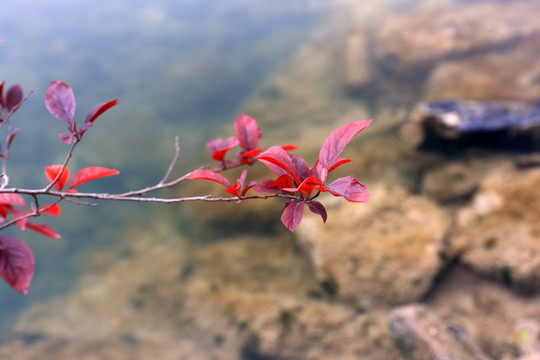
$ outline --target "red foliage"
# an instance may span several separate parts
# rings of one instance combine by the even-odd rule
[[[229,180],[211,170],[198,170],[188,176],[187,179],[202,179],[214,181],[227,187],[226,191],[235,196],[240,200],[245,197],[248,190],[252,188],[259,193],[280,194],[289,199],[286,204],[281,218],[282,222],[289,230],[294,231],[300,224],[303,214],[304,205],[307,205],[309,210],[319,215],[326,223],[327,215],[326,210],[322,204],[314,199],[321,192],[328,192],[335,196],[342,197],[351,202],[367,202],[369,198],[367,188],[352,175],[334,180],[331,184],[325,185],[329,173],[351,160],[339,157],[346,146],[356,134],[363,130],[370,124],[371,120],[357,121],[336,129],[324,141],[320,151],[318,159],[314,166],[310,168],[305,160],[298,156],[293,157],[288,151],[297,148],[291,145],[279,146],[272,146],[262,153],[262,148],[256,148],[262,134],[255,120],[242,113],[237,119],[234,125],[236,137],[231,137],[225,142],[219,139],[209,141],[208,146],[212,153],[212,158],[223,164],[215,170],[220,171],[227,167],[245,164],[251,165],[256,160],[262,163],[278,176],[275,180],[268,179],[256,183],[252,181],[248,185],[244,186],[247,174],[246,169],[231,187]],[[243,149],[237,155],[238,162],[225,161],[225,153],[237,144]]]
[[[245,114],[240,114],[234,124],[235,135],[225,139],[212,139],[206,143],[213,159],[220,164],[213,170],[203,169],[196,170],[171,182],[166,182],[177,156],[173,161],[164,179],[155,186],[118,195],[116,199],[133,200],[132,196],[171,186],[184,179],[209,180],[221,184],[232,197],[210,199],[214,201],[240,201],[251,198],[281,197],[287,199],[280,220],[292,232],[301,224],[305,205],[312,212],[319,215],[325,223],[328,216],[324,205],[314,199],[323,191],[353,202],[368,202],[368,189],[352,175],[339,178],[326,185],[328,173],[351,160],[339,157],[346,146],[356,135],[370,124],[371,120],[357,121],[336,129],[326,138],[321,147],[318,159],[311,168],[301,156],[292,156],[289,152],[296,149],[295,145],[271,146],[265,150],[258,145],[263,135],[255,119]],[[52,115],[67,124],[67,133],[59,133],[60,140],[73,145],[63,165],[52,165],[45,167],[44,171],[49,184],[40,192],[17,189],[4,189],[8,181],[6,176],[0,189],[0,228],[15,225],[21,230],[29,229],[55,239],[60,238],[60,234],[47,224],[37,224],[30,221],[33,217],[45,215],[59,216],[61,212],[60,202],[70,196],[115,199],[108,194],[77,193],[76,187],[90,181],[119,174],[118,170],[95,166],[86,167],[76,172],[70,180],[70,171],[67,165],[75,146],[99,116],[119,103],[117,98],[97,105],[88,112],[80,129],[75,120],[76,104],[73,90],[62,81],[51,81],[45,99],[45,106]],[[0,235],[0,276],[13,288],[23,293],[27,292],[34,273],[34,258],[28,246],[16,237]],[[23,92],[19,85],[12,85],[4,96],[4,82],[0,86],[0,128],[8,122],[10,117],[18,108],[23,100]],[[246,165],[253,165],[258,162],[262,163],[278,177],[259,181],[247,181],[247,168],[233,183],[219,173],[225,169]],[[0,145],[0,154],[4,167],[9,156],[10,148],[18,129],[8,124],[5,150]],[[57,196],[55,200],[45,205],[39,205],[37,194]],[[227,159],[228,152],[236,146],[240,148],[233,159]],[[33,199],[32,205],[27,205],[21,194],[25,194]],[[250,189],[265,195],[246,195]],[[177,155],[180,149],[177,143]],[[204,200],[209,198],[199,197]]]

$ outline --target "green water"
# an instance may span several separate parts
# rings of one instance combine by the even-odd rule
[[[270,3],[245,0],[228,1],[214,0],[196,1],[160,0],[151,2],[135,1],[53,1],[24,0],[20,1],[0,1],[0,65],[0,77],[9,85],[19,82],[26,93],[33,89],[33,94],[12,120],[21,130],[14,144],[9,169],[11,186],[32,188],[44,185],[43,166],[63,161],[67,148],[57,137],[65,125],[48,114],[42,102],[50,80],[63,80],[73,88],[77,101],[76,119],[82,119],[94,105],[115,98],[120,99],[120,104],[101,118],[79,147],[71,163],[72,170],[93,164],[119,169],[122,174],[114,179],[105,179],[87,187],[88,191],[120,192],[149,185],[161,178],[173,153],[173,137],[179,135],[182,149],[179,171],[186,171],[206,157],[204,143],[224,126],[232,124],[244,101],[274,70],[281,61],[288,59],[297,46],[323,17],[317,7],[307,6],[310,1],[281,2],[279,6]],[[2,283],[0,287],[0,328],[7,328],[16,313],[28,306],[67,292],[88,256],[94,251],[113,244],[131,225],[154,221],[152,213],[159,208],[154,205],[101,203],[98,209],[67,204],[60,219],[52,219],[49,223],[63,235],[60,241],[12,229],[5,230],[27,241],[36,255],[36,272],[29,294],[23,297]]]

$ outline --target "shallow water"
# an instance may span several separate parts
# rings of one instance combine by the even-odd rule
[[[120,105],[101,118],[80,146],[71,164],[72,168],[95,165],[121,169],[122,176],[95,183],[92,191],[119,192],[152,184],[162,176],[173,154],[174,135],[180,136],[182,156],[178,165],[180,171],[189,169],[200,160],[206,161],[205,141],[225,125],[233,122],[245,98],[289,55],[322,17],[319,9],[303,1],[277,7],[260,3],[254,6],[251,1],[155,1],[151,3],[127,1],[62,1],[46,2],[30,1],[0,1],[1,38],[4,42],[0,51],[0,77],[9,85],[19,82],[25,91],[35,91],[12,120],[21,130],[14,144],[10,167],[11,185],[21,187],[43,186],[42,167],[62,161],[66,148],[55,135],[63,129],[63,123],[51,117],[42,104],[49,81],[58,79],[67,82],[74,90],[77,101],[77,118],[82,118],[93,105],[115,98],[120,99]],[[26,233],[20,235],[33,249],[37,259],[36,272],[28,297],[21,296],[4,285],[0,286],[0,327],[9,326],[10,319],[21,309],[67,291],[89,254],[102,247],[112,245],[125,229],[153,218],[147,213],[156,207],[125,204],[102,204],[97,209],[65,205],[61,219],[50,222],[63,236],[60,242]]]
[[[27,2],[7,4],[0,18],[7,29],[0,50],[3,79],[19,78],[24,88],[37,90],[14,120],[33,119],[41,126],[24,126],[18,138],[12,181],[29,187],[43,184],[35,169],[62,160],[64,146],[55,138],[62,124],[48,116],[41,102],[49,80],[59,78],[74,86],[81,115],[95,104],[118,96],[122,103],[99,120],[73,160],[73,166],[102,165],[120,169],[123,175],[94,183],[96,191],[120,191],[140,187],[159,180],[173,153],[173,135],[179,135],[182,149],[179,173],[209,160],[203,143],[209,136],[228,136],[236,114],[242,110],[256,117],[265,135],[262,147],[274,142],[299,144],[298,153],[312,162],[325,136],[337,126],[359,119],[376,118],[373,124],[346,148],[353,161],[343,168],[343,176],[353,173],[368,186],[374,200],[370,204],[339,205],[326,197],[330,219],[323,228],[318,218],[305,219],[315,235],[284,232],[279,219],[283,204],[279,202],[228,204],[193,203],[183,206],[102,203],[98,209],[72,205],[54,225],[64,236],[60,242],[24,234],[38,258],[36,277],[27,297],[0,286],[0,313],[7,337],[0,354],[25,350],[25,359],[39,358],[42,350],[53,356],[70,352],[97,357],[116,352],[120,358],[138,359],[157,354],[223,359],[334,358],[397,358],[388,331],[386,315],[420,263],[441,260],[437,250],[424,258],[411,257],[412,268],[387,266],[384,261],[409,262],[401,243],[391,246],[383,241],[404,232],[405,249],[411,247],[420,228],[400,222],[416,211],[450,216],[467,205],[489,169],[497,174],[496,164],[514,161],[528,151],[488,140],[486,147],[476,141],[438,142],[438,148],[415,149],[400,138],[400,126],[415,103],[437,99],[511,99],[529,101],[540,98],[538,25],[527,6],[538,8],[538,1],[386,0],[375,2],[301,0],[275,6],[246,0],[206,1],[117,2],[99,7],[65,1],[53,5]],[[317,255],[303,247],[327,236],[336,241],[359,230],[350,226],[367,227],[364,248],[353,241],[325,265],[323,252],[332,255],[332,245]],[[423,301],[437,294],[447,269],[444,264],[418,275],[432,288],[421,296],[404,296],[404,301]],[[496,326],[482,329],[479,309],[473,306],[465,316],[489,338]],[[210,185],[193,181],[178,191],[207,193]],[[510,329],[510,316],[492,316],[488,315]],[[332,269],[347,263],[344,282]],[[19,314],[30,305],[44,303],[59,294],[59,298]],[[23,18],[23,6],[31,4],[33,9]],[[527,158],[532,169],[538,158]],[[408,254],[423,257],[421,249]],[[441,226],[432,232],[452,230]]]

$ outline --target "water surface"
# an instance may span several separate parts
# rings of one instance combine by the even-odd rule
[[[42,167],[63,161],[67,148],[55,135],[64,130],[64,124],[49,115],[42,103],[50,80],[63,80],[73,88],[77,101],[76,119],[82,119],[94,105],[115,98],[120,99],[120,105],[109,111],[87,135],[71,163],[72,170],[93,164],[121,170],[121,176],[100,181],[88,187],[89,191],[120,192],[149,185],[161,178],[173,153],[173,136],[179,135],[182,149],[179,171],[189,169],[206,155],[203,143],[222,127],[233,122],[244,100],[283,60],[288,58],[322,16],[313,1],[295,1],[273,5],[266,2],[206,0],[113,1],[0,1],[0,38],[4,41],[0,49],[0,77],[9,85],[19,82],[26,93],[33,89],[33,94],[12,120],[21,130],[14,145],[9,170],[12,187],[43,187]],[[58,241],[10,229],[5,231],[16,234],[29,243],[36,256],[36,273],[29,293],[25,298],[2,283],[0,287],[0,327],[9,326],[10,319],[21,309],[67,291],[88,256],[97,249],[111,245],[132,225],[152,221],[152,205],[106,203],[95,209],[66,204],[61,218],[49,221],[64,237]]]

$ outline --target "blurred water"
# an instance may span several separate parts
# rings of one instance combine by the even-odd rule
[[[78,150],[71,164],[72,169],[94,164],[120,169],[122,174],[114,179],[105,179],[92,185],[92,191],[123,191],[151,184],[161,177],[173,153],[173,137],[179,135],[182,148],[180,170],[187,169],[200,159],[205,150],[203,143],[224,125],[232,123],[243,101],[269,75],[280,61],[288,58],[297,45],[323,16],[315,1],[302,0],[274,3],[243,0],[194,0],[118,1],[23,0],[19,1],[0,1],[0,38],[4,41],[0,48],[0,79],[9,84],[20,83],[25,91],[35,91],[12,120],[21,130],[14,145],[9,170],[12,187],[38,187],[44,184],[42,167],[61,162],[67,150],[55,135],[63,130],[64,124],[50,116],[42,103],[50,80],[63,80],[73,88],[77,99],[77,118],[81,120],[94,105],[115,98],[120,98],[120,104],[101,118]],[[113,243],[127,226],[151,220],[148,215],[153,206],[127,204],[102,204],[98,209],[66,205],[61,219],[49,222],[64,236],[58,241],[8,229],[29,243],[36,256],[36,272],[31,290],[26,297],[16,293],[3,283],[0,287],[0,327],[8,326],[11,318],[21,309],[67,291],[90,252]]]

